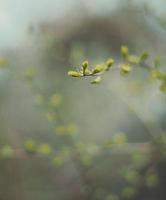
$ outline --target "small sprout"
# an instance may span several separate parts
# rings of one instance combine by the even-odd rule
[[[146,60],[149,56],[149,53],[146,51],[145,51],[141,54],[140,59],[141,63],[142,62]]]
[[[150,78],[153,80],[162,80],[166,78],[165,74],[160,72],[160,71],[156,69],[152,69],[154,70],[151,70],[150,74]]]
[[[128,47],[124,46],[122,46],[121,49],[121,54],[125,60],[127,58],[129,54],[129,50]]]
[[[38,151],[40,154],[47,155],[51,153],[51,148],[49,144],[42,144],[38,147]]]
[[[99,75],[98,77],[91,82],[91,84],[96,84],[100,83],[102,79],[101,78]]]
[[[127,64],[122,64],[121,67],[121,73],[124,74],[128,74],[132,69],[130,65],[131,64],[125,63]]]
[[[147,176],[146,179],[146,184],[149,188],[153,188],[157,186],[159,181],[158,176],[154,174],[151,174]]]
[[[106,65],[106,71],[108,71],[113,65],[115,61],[113,60],[115,59],[110,58],[112,59],[107,60]]]
[[[100,65],[96,65],[96,66],[92,72],[92,74],[95,74],[103,72],[105,70],[105,66],[101,64]]]
[[[88,66],[88,61],[84,61],[82,64],[82,66],[85,70]]]
[[[0,151],[0,155],[3,157],[1,158],[11,158],[13,156],[14,152],[12,148],[8,145],[5,145],[5,147],[4,145]]]
[[[74,71],[68,71],[68,76],[75,77],[80,77],[81,76],[80,72]]]
[[[127,59],[128,61],[129,62],[133,64],[139,64],[140,62],[140,58],[137,56],[133,55],[129,55]]]
[[[86,69],[84,73],[85,75],[89,75],[92,74],[92,71],[88,69]]]
[[[88,66],[88,61],[85,61],[82,63],[83,75],[85,75],[86,70]]]
[[[50,105],[54,107],[57,107],[61,104],[62,100],[62,96],[59,94],[55,94],[51,96],[50,101]]]
[[[37,145],[36,145],[35,141],[31,140],[33,139],[29,139],[27,140],[26,140],[24,145],[25,151],[27,151],[29,153],[35,153],[37,149]]]

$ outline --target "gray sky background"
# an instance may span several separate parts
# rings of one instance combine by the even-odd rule
[[[0,49],[11,47],[16,47],[22,45],[26,37],[26,33],[27,27],[31,22],[36,23],[43,20],[48,20],[57,19],[61,17],[68,12],[77,5],[79,5],[80,0],[4,0],[0,0]],[[121,3],[126,0],[82,0],[80,1],[84,2],[90,11],[96,13],[100,13],[109,11],[117,6],[119,2]],[[146,1],[152,4],[157,8],[158,12],[165,12],[166,2],[165,0],[152,0],[150,1],[146,0]],[[136,2],[141,2],[145,0],[137,0]]]

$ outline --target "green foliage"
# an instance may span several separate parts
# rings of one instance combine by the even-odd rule
[[[149,56],[149,52],[145,51],[139,55],[133,55],[129,53],[129,50],[127,46],[122,46],[121,49],[121,55],[123,59],[121,64],[116,64],[115,66],[115,62],[113,58],[108,59],[105,63],[99,64],[98,64],[94,67],[89,67],[88,61],[84,61],[81,68],[77,71],[70,71],[69,70],[68,75],[74,77],[92,77],[96,76],[98,77],[91,81],[92,84],[96,84],[100,83],[102,79],[102,75],[103,75],[111,69],[115,69],[119,70],[120,68],[120,72],[123,76],[128,74],[137,67],[140,67],[145,69],[149,72],[151,80],[157,80],[161,81],[161,83],[160,90],[164,93],[166,93],[166,73],[160,71],[159,67],[161,62],[159,56],[155,57],[153,62],[154,64],[147,65],[146,61]]]

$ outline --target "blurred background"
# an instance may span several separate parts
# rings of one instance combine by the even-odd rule
[[[91,78],[81,79],[75,79],[67,76],[67,71],[71,69],[77,69],[84,60],[88,60],[91,66],[105,62],[108,58],[113,57],[117,63],[121,62],[120,49],[122,45],[127,45],[132,54],[139,54],[146,49],[151,55],[147,62],[152,63],[153,56],[161,56],[161,69],[165,72],[166,30],[166,16],[165,12],[166,4],[165,0],[139,0],[93,0],[89,1],[83,0],[28,0],[0,0],[0,63],[5,57],[7,67],[1,67],[0,72],[0,144],[1,150],[0,171],[0,200],[45,200],[100,199],[110,200],[127,199],[165,199],[165,161],[160,162],[158,154],[152,155],[149,145],[154,137],[158,137],[166,131],[166,106],[166,96],[159,89],[159,83],[151,80],[146,70],[138,69],[134,70],[131,75],[124,77],[116,71],[111,71],[105,75],[101,85],[90,85]],[[96,159],[89,170],[89,156],[84,159],[86,166],[84,170],[88,173],[88,183],[99,183],[99,187],[94,184],[95,195],[85,198],[80,197],[81,180],[79,171],[71,161],[58,168],[54,165],[58,162],[52,162],[53,152],[57,149],[64,149],[66,145],[63,139],[57,135],[58,130],[63,133],[63,128],[58,125],[70,124],[72,132],[79,132],[74,138],[76,146],[88,145],[91,151],[110,141],[112,137],[123,142],[127,139],[130,145],[121,150],[112,150]],[[131,158],[135,160],[132,152],[141,154],[141,160],[144,164],[139,173],[143,175],[148,168],[148,174],[155,171],[155,175],[146,180],[153,183],[159,182],[157,186],[153,188],[133,186],[130,181],[122,180],[124,168],[129,165]],[[33,152],[34,140],[40,147],[40,152],[49,156],[28,155],[21,150],[25,148]],[[12,152],[14,148],[14,156],[10,159],[5,159],[2,155],[9,157]],[[52,102],[56,108],[56,112],[47,102]],[[163,177],[160,181],[156,181],[158,176]],[[86,183],[87,188],[82,190],[90,190]],[[135,188],[137,188],[137,195],[135,195]],[[134,170],[134,181],[136,176]],[[131,173],[128,177],[133,177]]]

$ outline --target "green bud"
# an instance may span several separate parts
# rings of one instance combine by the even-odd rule
[[[124,74],[128,74],[132,69],[130,65],[131,64],[125,63],[127,64],[122,64],[121,67],[121,72]]]
[[[145,51],[141,54],[140,59],[140,61],[144,61],[149,57],[149,53],[146,51]]]
[[[101,72],[106,68],[102,65],[96,65],[96,66],[92,72],[92,74],[96,74]]]
[[[78,72],[76,71],[68,71],[68,76],[75,77],[80,77],[82,75]]]
[[[51,149],[50,145],[45,143],[46,144],[41,144],[38,149],[38,152],[41,154],[45,155],[49,155],[51,153]]]
[[[87,68],[89,63],[87,62],[89,61],[84,61],[82,64],[82,68],[85,69]]]
[[[83,75],[85,75],[86,70],[88,66],[88,61],[85,61],[82,63]]]
[[[151,79],[165,80],[164,79],[166,78],[166,75],[159,71],[160,70],[154,69],[152,70],[151,71],[150,75]]]
[[[24,145],[25,149],[28,153],[35,153],[36,151],[36,145],[35,141],[31,140],[33,139],[29,139],[27,140],[26,140]]]
[[[121,49],[121,55],[124,56],[122,57],[126,59],[127,58],[129,54],[129,50],[128,47],[124,46],[122,46]]]
[[[101,82],[101,77],[99,76],[90,83],[92,84],[97,84]]]
[[[106,63],[107,67],[106,70],[108,71],[110,68],[110,66],[111,68],[115,61],[113,60],[115,59],[110,58],[112,59],[109,59]]]
[[[129,55],[127,60],[131,63],[134,64],[139,64],[140,62],[140,58],[137,56],[133,55]]]

